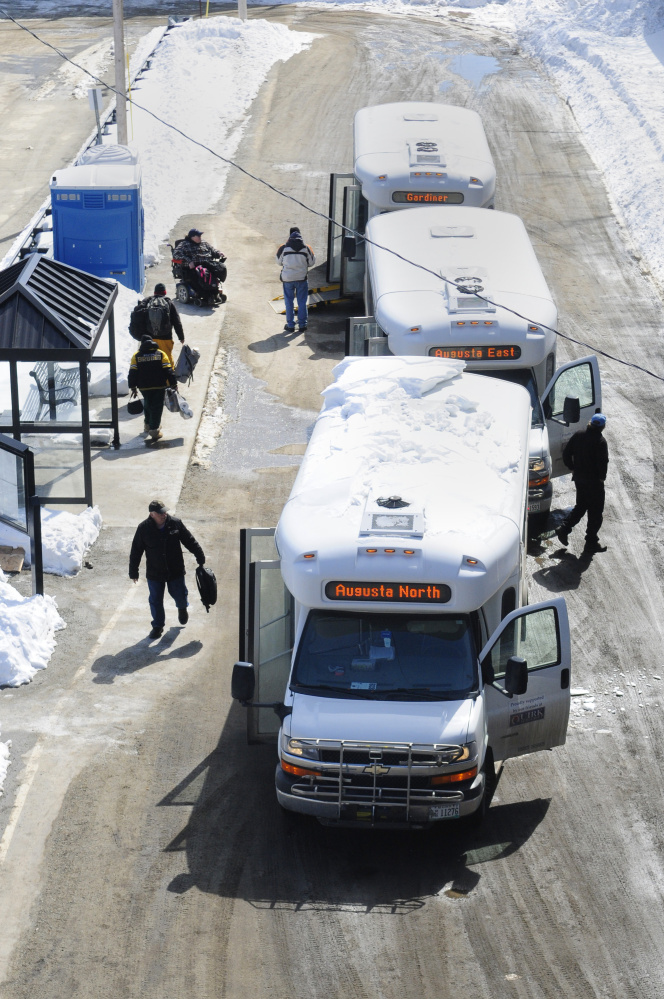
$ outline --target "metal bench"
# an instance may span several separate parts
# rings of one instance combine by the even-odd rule
[[[38,362],[30,373],[36,384],[39,397],[39,404],[35,422],[41,421],[42,411],[45,407],[51,411],[51,418],[57,418],[57,407],[66,404],[77,405],[80,391],[79,383],[80,371],[78,366],[63,370],[57,362]]]

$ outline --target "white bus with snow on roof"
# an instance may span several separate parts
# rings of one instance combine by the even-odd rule
[[[278,528],[243,531],[240,662],[233,669],[233,696],[248,706],[249,741],[277,740],[276,794],[283,809],[314,816],[326,824],[423,827],[437,821],[484,817],[496,762],[565,744],[569,711],[571,655],[566,605],[560,598],[524,607],[530,399],[523,387],[463,372],[461,363],[425,357],[347,359],[338,366]]]
[[[530,514],[546,514],[552,502],[551,478],[569,472],[561,459],[565,442],[601,408],[601,385],[597,357],[589,356],[556,368],[557,310],[524,225],[516,215],[473,208],[424,208],[377,216],[368,223],[365,292],[365,316],[348,320],[347,353],[353,355],[387,351],[397,355],[417,355],[464,361],[468,369],[519,383],[529,390],[532,405]]]

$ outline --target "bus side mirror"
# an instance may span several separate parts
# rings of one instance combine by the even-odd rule
[[[255,687],[255,673],[253,664],[241,661],[235,663],[233,668],[231,686],[231,694],[233,699],[238,700],[245,705],[253,699]]]
[[[355,257],[356,251],[356,241],[354,237],[350,236],[345,236],[342,240],[342,254],[345,258],[352,259]]]
[[[565,398],[563,410],[563,421],[568,425],[575,424],[579,422],[581,418],[580,409],[580,403],[578,398],[568,396]]]
[[[504,687],[509,696],[519,696],[526,693],[528,685],[527,661],[521,657],[513,656],[507,660]]]

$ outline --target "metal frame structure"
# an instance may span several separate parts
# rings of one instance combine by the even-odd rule
[[[11,398],[11,423],[0,423],[0,433],[9,433],[19,442],[24,435],[81,434],[83,449],[84,496],[48,496],[49,503],[92,505],[91,428],[113,429],[113,445],[116,449],[120,446],[113,306],[118,293],[117,284],[88,274],[70,266],[39,255],[31,255],[0,272],[0,362],[9,362]],[[51,412],[56,418],[45,422],[21,419],[18,363],[46,361]],[[81,423],[58,421],[55,396],[55,364],[60,361],[78,363],[81,416]],[[111,420],[89,422],[88,367],[89,362],[110,364]],[[109,354],[97,357],[94,352],[107,323],[108,328]]]
[[[12,455],[21,461],[23,470],[23,493],[25,508],[25,524],[16,522],[4,516],[0,509],[0,521],[11,527],[27,531],[30,539],[31,556],[32,590],[33,594],[44,594],[43,575],[43,559],[41,533],[41,510],[44,500],[36,495],[34,469],[34,454],[28,446],[5,435],[0,433],[0,450]]]

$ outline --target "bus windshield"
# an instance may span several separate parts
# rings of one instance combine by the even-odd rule
[[[298,647],[290,686],[295,691],[326,696],[405,700],[459,700],[478,690],[477,658],[469,615],[404,614],[310,610]]]
[[[508,381],[521,385],[527,389],[530,395],[532,410],[531,427],[540,427],[544,425],[544,421],[536,384],[532,370],[528,369],[494,369],[490,370],[483,370],[474,372]]]

